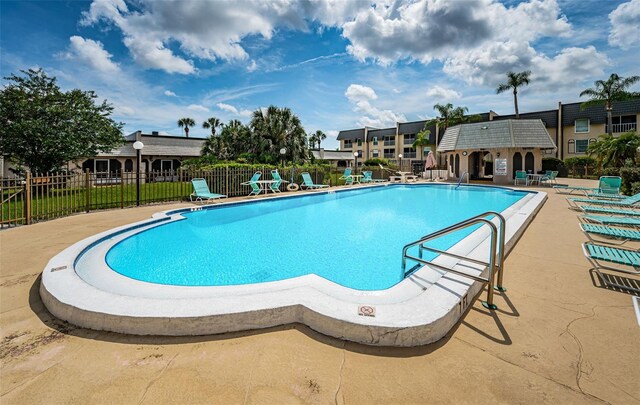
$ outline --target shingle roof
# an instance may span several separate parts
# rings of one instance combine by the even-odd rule
[[[318,159],[327,160],[354,160],[353,152],[347,151],[342,151],[326,150],[323,149],[319,150],[312,150],[312,155],[313,153],[314,158]]]
[[[521,120],[506,120],[482,122],[458,125],[447,129],[437,149],[440,152],[465,149],[489,149],[523,147],[529,147],[545,149],[552,149],[556,147],[554,143],[541,120]]]
[[[597,105],[588,107],[583,110],[580,109],[581,103],[563,104],[562,122],[564,126],[570,126],[574,125],[575,120],[579,118],[589,118],[591,124],[605,124],[607,119],[607,114],[604,105]],[[632,100],[614,102],[613,105],[612,116],[626,115],[634,115],[640,113],[640,99],[636,99]]]
[[[556,110],[538,111],[539,112],[522,113],[519,115],[521,120],[524,119],[541,119],[547,128],[557,128],[558,118],[557,108]],[[496,121],[500,120],[515,119],[515,114],[509,114],[511,115],[494,116],[493,120]]]
[[[172,156],[195,157],[199,157],[204,139],[167,136],[142,135],[141,140],[145,146],[142,150],[142,154],[146,156]],[[111,156],[122,157],[135,157],[137,152],[133,148],[133,140],[128,140],[125,144],[109,152],[104,153],[100,153],[96,156],[103,157]],[[129,137],[125,137],[127,140]]]
[[[425,125],[427,121],[423,120],[421,121],[410,122],[400,123],[399,125],[398,134],[416,134],[424,129]],[[435,131],[435,125],[432,130],[432,132]]]
[[[390,127],[392,128],[377,129],[373,129],[368,131],[368,138],[371,139],[375,136],[376,137],[380,138],[384,136],[395,136],[396,134],[396,127]]]
[[[339,132],[338,137],[337,135],[337,140],[351,140],[353,141],[359,139],[364,140],[364,135],[365,131],[364,127],[359,129],[345,130]]]

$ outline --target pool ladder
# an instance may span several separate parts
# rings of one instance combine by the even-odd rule
[[[467,184],[469,184],[469,175],[468,171],[465,171],[460,178],[457,184],[456,188],[458,188],[463,180],[466,174],[467,180]]]
[[[484,307],[494,310],[498,308],[493,302],[493,295],[494,289],[503,292],[507,290],[502,286],[504,265],[505,231],[506,220],[502,215],[493,211],[488,211],[434,232],[404,246],[402,254],[403,279],[413,274],[413,268],[408,271],[406,270],[407,260],[411,260],[418,263],[463,276],[488,285],[487,300],[482,302]],[[468,227],[481,223],[488,226],[491,232],[490,241],[490,256],[487,262],[463,256],[431,247],[425,245],[427,242]],[[424,250],[456,258],[464,261],[482,265],[488,267],[488,277],[483,277],[463,272],[422,259]],[[417,246],[419,250],[419,257],[412,256],[408,253],[409,249]],[[495,216],[499,222],[498,226],[491,220],[486,217]],[[497,272],[497,286],[495,286],[495,276]]]

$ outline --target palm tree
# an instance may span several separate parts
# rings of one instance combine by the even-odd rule
[[[317,130],[314,135],[315,137],[315,139],[318,145],[318,149],[322,148],[321,147],[321,142],[327,138],[326,134],[324,134],[321,130]]]
[[[251,130],[254,136],[260,139],[259,145],[261,149],[258,154],[260,161],[268,163],[277,162],[280,157],[279,150],[284,147],[287,151],[285,158],[292,161],[303,159],[307,156],[307,143],[306,134],[298,117],[288,108],[279,108],[275,106],[270,106],[266,109],[259,109],[254,112],[250,125]]]
[[[308,136],[309,147],[314,150],[316,142],[319,142],[315,134],[310,133]]]
[[[202,127],[205,129],[211,129],[211,135],[214,136],[216,135],[216,128],[218,128],[222,126],[223,125],[221,121],[217,118],[215,117],[210,117],[205,121],[203,122]]]
[[[420,153],[423,160],[424,158],[424,147],[432,145],[430,141],[430,134],[431,132],[425,127],[424,129],[417,134],[415,139],[412,145],[412,147],[416,149],[416,151],[419,147],[421,151]]]
[[[436,146],[439,144],[440,134],[445,132],[448,127],[454,126],[463,123],[480,121],[481,117],[478,115],[473,115],[469,116],[465,115],[468,110],[468,107],[455,107],[450,103],[445,104],[434,104],[434,110],[437,110],[440,116],[430,120],[425,123],[425,128],[432,125],[437,125],[436,138]],[[437,160],[439,163],[439,158],[436,151]]]
[[[211,135],[207,137],[203,144],[201,151],[201,155],[212,155],[216,157],[216,158],[220,158],[221,153],[223,148],[222,139],[216,135],[216,128],[221,127],[222,123],[217,117],[211,117],[202,123],[202,127],[205,129],[211,129]]]
[[[177,125],[181,128],[183,128],[187,138],[188,138],[189,131],[189,127],[191,127],[195,126],[195,122],[194,119],[190,118],[186,117],[188,118],[182,118],[177,121]]]
[[[640,135],[633,131],[621,134],[618,138],[608,134],[602,135],[599,140],[589,145],[588,150],[589,155],[596,155],[599,164],[603,167],[623,167],[628,160],[634,162],[637,154],[637,151],[640,146]]]
[[[510,70],[507,74],[508,79],[506,83],[501,84],[497,87],[496,92],[498,94],[513,89],[515,112],[516,119],[519,119],[519,114],[517,96],[518,90],[517,92],[518,87],[530,84],[530,79],[531,71],[524,71],[519,73],[515,73]]]
[[[612,114],[613,102],[618,101],[622,101],[640,97],[640,93],[636,92],[627,92],[626,89],[639,81],[640,81],[640,76],[634,76],[623,78],[614,73],[606,81],[598,80],[594,83],[595,87],[585,90],[580,93],[580,97],[589,96],[590,100],[581,104],[581,109],[591,106],[604,104],[607,114],[607,120],[608,134],[613,136],[612,119]]]

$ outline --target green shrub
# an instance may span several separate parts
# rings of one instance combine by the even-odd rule
[[[581,178],[584,176],[593,175],[597,164],[597,161],[593,158],[589,156],[581,156],[575,157],[568,158],[564,160],[564,165],[568,168],[570,173],[573,177],[578,176]]]
[[[620,169],[620,176],[622,179],[622,187],[621,192],[627,195],[632,195],[640,191],[638,187],[640,184],[640,168],[636,167],[624,167]]]
[[[363,165],[366,166],[377,166],[379,165],[388,166],[389,163],[387,159],[381,158],[372,158],[365,161],[364,161]]]
[[[564,164],[563,160],[552,157],[544,157],[542,160],[542,171],[558,171],[558,177],[567,177],[568,171]]]

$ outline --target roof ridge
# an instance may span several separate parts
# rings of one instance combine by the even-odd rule
[[[507,121],[509,125],[509,133],[511,140],[511,147],[514,148],[515,148],[515,139],[513,131],[512,119],[509,119],[505,121]]]

